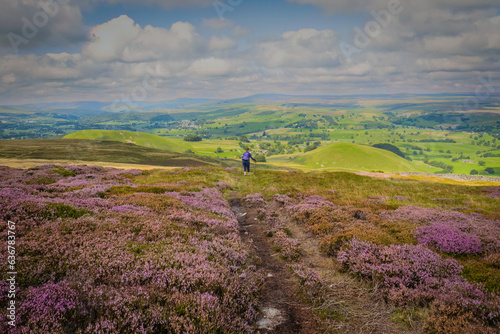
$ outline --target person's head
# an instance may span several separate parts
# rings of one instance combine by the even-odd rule
[[[246,148],[246,151],[249,152],[250,150],[250,148]]]

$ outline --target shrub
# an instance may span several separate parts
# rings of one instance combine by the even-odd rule
[[[53,169],[50,173],[54,174],[58,174],[65,177],[73,177],[77,175],[77,174],[62,167],[60,167]]]
[[[442,225],[433,225],[429,226],[420,227],[416,232],[415,236],[419,243],[429,247],[433,247],[442,252],[454,254],[478,254],[482,252],[481,242],[478,237],[472,236],[457,229]]]
[[[41,176],[43,177],[38,177],[30,180],[26,182],[29,185],[33,184],[46,185],[52,184],[56,182],[57,181],[53,178],[51,177],[47,177]]]
[[[260,207],[264,206],[266,202],[265,201],[261,194],[257,193],[253,194],[251,194],[247,195],[244,199],[244,201],[248,206],[253,207]]]
[[[74,330],[83,324],[85,319],[88,314],[88,306],[83,303],[80,299],[77,291],[70,287],[65,281],[55,284],[49,283],[39,287],[30,287],[27,291],[23,303],[18,312],[20,331],[23,333],[44,332],[49,333],[62,333]]]
[[[372,280],[375,284],[379,284],[386,299],[398,305],[405,306],[431,306],[431,314],[426,323],[427,328],[430,332],[443,333],[456,333],[460,329],[468,331],[486,333],[493,332],[491,327],[497,327],[500,323],[500,297],[496,294],[486,292],[482,285],[469,283],[461,277],[462,268],[455,259],[442,259],[439,255],[420,245],[402,245],[378,246],[374,244],[353,239],[347,245],[347,249],[340,252],[337,257],[345,270],[360,277]]]
[[[76,219],[90,212],[90,211],[83,209],[75,208],[70,205],[59,203],[47,203],[45,207],[41,211],[39,215],[45,219],[66,218],[71,218]]]
[[[303,264],[295,264],[290,266],[290,268],[293,273],[299,280],[299,286],[301,291],[308,301],[317,304],[321,304],[323,300],[322,297],[324,290],[324,283],[321,279],[320,275],[316,271],[307,269]]]
[[[279,251],[282,257],[287,260],[291,261],[295,261],[299,259],[300,255],[300,249],[297,241],[292,238],[289,238],[286,233],[280,230],[281,231],[276,232],[273,239],[273,243],[275,246],[277,251]]]
[[[442,260],[439,255],[420,245],[400,245],[378,246],[372,243],[353,239],[347,243],[347,249],[339,252],[337,257],[346,271],[364,278],[368,278],[381,285],[388,299],[400,305],[425,305],[433,300],[433,294],[447,281],[461,281],[462,268],[457,261],[450,259]]]

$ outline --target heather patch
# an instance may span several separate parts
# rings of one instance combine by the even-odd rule
[[[161,185],[137,186],[130,180],[142,176],[142,172],[117,170],[82,166],[65,166],[52,174],[57,167],[48,165],[25,171],[1,168],[0,173],[0,187],[5,195],[1,197],[0,229],[3,240],[7,240],[6,220],[16,220],[17,262],[19,290],[16,299],[18,306],[17,333],[29,333],[39,331],[50,333],[80,332],[84,333],[150,333],[154,332],[249,333],[254,331],[252,325],[258,314],[258,297],[261,278],[247,262],[248,255],[238,235],[238,223],[227,202],[217,188],[206,188],[187,191],[191,184],[177,188]],[[0,301],[0,331],[7,333],[17,332],[6,325],[7,298],[2,294]],[[30,178],[53,177],[55,182],[50,184],[29,183]],[[5,264],[0,266],[5,273]]]
[[[391,212],[382,212],[379,216],[390,221],[406,221],[417,225],[446,226],[451,230],[455,231],[453,237],[456,237],[460,231],[468,235],[468,238],[478,238],[481,242],[483,251],[488,253],[492,252],[496,252],[500,250],[500,221],[491,219],[476,213],[468,214],[456,211],[448,210],[443,210],[413,206],[403,206]],[[465,240],[464,234],[460,234],[462,241]]]
[[[257,193],[253,194],[251,194],[247,195],[244,199],[245,204],[250,207],[254,207],[256,208],[265,206],[266,203],[264,199],[261,194]]]
[[[462,314],[469,314],[480,328],[487,329],[491,326],[498,326],[500,322],[500,299],[498,295],[486,292],[482,285],[469,283],[461,276],[463,267],[454,259],[442,259],[439,255],[420,245],[401,245],[379,246],[374,244],[353,239],[347,244],[347,248],[339,253],[337,258],[347,272],[372,281],[379,286],[387,300],[401,306],[431,306],[435,317],[440,317],[440,321],[446,323],[438,326],[448,326]],[[427,326],[435,328],[430,321]],[[443,315],[448,319],[443,321]]]
[[[419,228],[416,233],[416,238],[420,244],[437,249],[438,250],[445,253],[458,254],[478,254],[482,252],[481,242],[478,237],[472,236],[457,229],[452,228],[448,226],[439,225],[423,226]]]

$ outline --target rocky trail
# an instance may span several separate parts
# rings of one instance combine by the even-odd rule
[[[257,322],[258,332],[262,334],[311,333],[323,333],[318,320],[309,306],[301,300],[296,291],[292,276],[286,264],[280,261],[266,237],[264,230],[252,209],[248,213],[241,203],[240,199],[234,198],[229,201],[233,211],[238,219],[242,240],[249,245],[249,248],[254,250],[258,265],[258,269],[265,277],[262,295],[262,316]]]

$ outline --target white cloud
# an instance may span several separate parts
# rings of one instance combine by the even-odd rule
[[[314,29],[302,29],[302,30],[286,32],[280,37],[270,41],[260,43],[256,48],[255,57],[268,67],[272,68],[283,67],[303,67],[310,68],[326,66],[326,67],[339,65],[338,53],[335,44],[339,41],[336,33],[330,30],[319,31]]]
[[[195,32],[195,27],[189,23],[185,22],[179,22],[175,23],[168,29],[153,27],[149,25],[142,28],[126,15],[123,15],[117,18],[93,28],[91,32],[91,42],[85,46],[82,53],[96,60],[105,62],[114,61],[132,62],[149,61],[161,59],[189,59],[203,51],[204,46],[204,42],[200,36]]]
[[[500,36],[495,19],[496,12],[485,7],[486,0],[479,0],[476,7],[463,10],[466,4],[459,1],[449,8],[442,7],[446,0],[439,0],[426,10],[419,2],[412,1],[400,15],[392,17],[391,22],[372,42],[349,62],[341,62],[342,56],[338,48],[340,41],[339,34],[333,30],[297,29],[261,41],[248,36],[249,31],[229,20],[209,19],[202,21],[201,26],[210,28],[201,35],[190,22],[178,22],[167,28],[140,26],[126,14],[91,28],[80,52],[16,56],[0,53],[0,97],[3,101],[44,98],[48,100],[73,99],[114,100],[142,84],[144,79],[153,77],[159,80],[157,87],[148,92],[148,99],[162,99],[183,96],[231,97],[263,92],[314,94],[326,94],[368,92],[422,92],[474,88],[478,73],[492,72],[494,78],[500,78]],[[325,2],[321,6],[347,11],[359,5],[365,10],[362,0]],[[377,11],[386,7],[384,0],[378,8],[378,0],[369,4]],[[66,23],[62,20],[57,27],[61,29]],[[309,3],[314,0],[295,0]]]
[[[231,74],[232,67],[229,61],[223,59],[211,57],[208,58],[197,60],[192,64],[188,70],[192,75],[199,76],[223,76]]]

